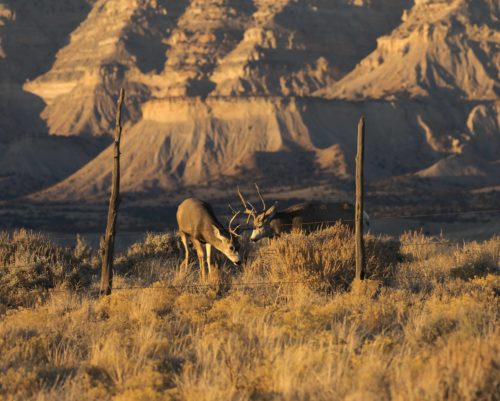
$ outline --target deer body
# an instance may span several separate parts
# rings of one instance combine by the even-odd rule
[[[334,225],[338,221],[353,227],[354,225],[354,207],[347,203],[332,203],[308,202],[291,206],[281,211],[276,212],[274,216],[270,221],[270,227],[275,234],[279,234],[284,232],[288,232],[294,229],[301,229],[307,231],[314,231],[321,227]]]
[[[346,224],[352,228],[354,227],[355,213],[355,208],[352,204],[345,202],[309,202],[293,205],[281,211],[277,211],[277,202],[268,209],[258,187],[255,183],[258,194],[263,206],[262,212],[258,212],[252,204],[246,201],[238,188],[238,195],[245,209],[243,213],[248,215],[247,223],[252,217],[253,221],[253,230],[250,239],[253,241],[257,241],[263,238],[275,236],[285,232],[289,232],[295,229],[300,229],[309,232],[325,227],[334,225],[338,222]],[[369,217],[365,212],[363,218],[365,226],[369,226]]]
[[[202,276],[205,276],[204,247],[206,250],[206,256],[209,273],[211,272],[211,250],[212,246],[216,248],[235,264],[241,263],[241,258],[239,252],[239,245],[236,236],[231,230],[227,231],[217,219],[210,205],[203,201],[193,198],[188,198],[179,205],[176,216],[180,234],[181,240],[184,246],[186,255],[184,265],[187,270],[189,259],[189,255],[187,241],[190,238],[198,256]]]
[[[281,211],[274,212],[274,215],[267,219],[255,219],[254,226],[251,237],[251,241],[257,241],[266,237],[272,237],[297,229],[311,232],[326,227],[335,225],[338,222],[345,224],[352,228],[354,227],[355,209],[353,205],[348,203],[342,203],[308,202],[291,206]],[[365,215],[365,223],[367,223],[367,215]]]

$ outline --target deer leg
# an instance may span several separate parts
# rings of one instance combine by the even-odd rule
[[[212,247],[211,245],[207,243],[206,246],[206,255],[208,270],[209,276],[211,273],[211,251]]]
[[[185,255],[184,268],[186,272],[188,269],[189,257],[189,253],[187,240],[187,236],[185,233],[181,232],[180,235],[181,240],[183,244],[185,251]]]
[[[205,277],[205,268],[204,253],[202,244],[197,240],[193,240],[193,244],[196,250],[198,256],[200,268],[201,277]]]

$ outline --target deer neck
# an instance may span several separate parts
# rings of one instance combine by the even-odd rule
[[[210,241],[210,244],[216,248],[216,249],[221,250],[225,242],[224,240],[220,238],[215,235],[213,235]],[[230,235],[224,228],[220,227],[218,227],[220,231],[223,235],[226,241],[229,241]]]

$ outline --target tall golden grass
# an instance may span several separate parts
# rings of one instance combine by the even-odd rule
[[[180,254],[172,235],[150,235],[117,259],[116,287],[148,286],[144,289],[119,290],[103,300],[96,297],[97,256],[81,241],[75,249],[60,249],[42,235],[25,231],[0,236],[2,268],[2,289],[0,325],[0,398],[7,400],[355,400],[477,400],[492,401],[500,399],[500,358],[499,293],[500,238],[461,244],[435,244],[436,239],[412,232],[395,239],[372,237],[368,238],[368,282],[349,289],[353,273],[352,237],[340,226],[306,236],[297,232],[247,249],[248,257],[241,271],[221,262],[219,271],[199,288],[190,286],[200,282],[195,265],[189,273],[179,272]],[[48,290],[36,293],[34,279],[46,270],[62,273],[38,284]],[[16,269],[31,264],[15,283]],[[16,297],[6,294],[15,289]]]

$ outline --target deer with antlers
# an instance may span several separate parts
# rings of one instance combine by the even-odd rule
[[[277,201],[268,209],[260,191],[259,185],[255,184],[256,191],[262,204],[262,211],[257,211],[255,207],[245,199],[238,186],[237,192],[244,208],[243,212],[247,217],[247,223],[253,218],[253,229],[250,239],[255,242],[263,238],[268,238],[278,236],[282,233],[289,232],[294,229],[298,229],[310,232],[325,227],[334,225],[338,222],[344,223],[353,229],[355,214],[355,209],[352,204],[345,202],[309,202],[293,205],[281,211],[277,211]],[[365,226],[369,226],[369,216],[364,212],[364,222]],[[233,210],[233,214],[240,213]]]
[[[176,216],[181,239],[185,250],[185,257],[184,266],[187,270],[189,261],[188,240],[188,236],[190,238],[198,256],[200,267],[202,277],[205,276],[204,247],[206,251],[206,258],[209,274],[211,273],[211,254],[212,246],[222,253],[235,264],[241,264],[242,259],[239,250],[239,236],[237,232],[239,226],[232,229],[232,225],[239,213],[237,213],[232,217],[227,231],[217,219],[211,206],[205,202],[194,198],[190,198],[185,200],[179,205]]]

